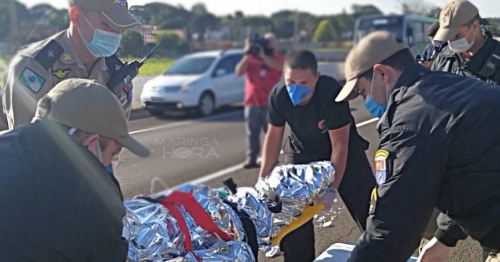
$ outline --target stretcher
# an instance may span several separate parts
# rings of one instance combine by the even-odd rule
[[[331,246],[313,261],[314,262],[347,262],[348,259],[351,253],[355,246],[354,244],[350,243],[336,243]],[[406,262],[416,262],[418,258],[417,256],[413,256]]]

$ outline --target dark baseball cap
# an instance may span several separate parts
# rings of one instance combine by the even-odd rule
[[[96,12],[100,14],[104,22],[113,28],[121,31],[135,27],[142,24],[136,19],[135,19],[129,11],[128,4],[127,0],[69,0],[70,5],[78,7],[85,11],[91,11]]]

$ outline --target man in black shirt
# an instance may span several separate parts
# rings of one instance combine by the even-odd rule
[[[358,135],[348,102],[335,103],[335,98],[341,90],[341,85],[332,77],[320,75],[317,69],[317,59],[311,51],[302,50],[289,53],[286,58],[284,68],[284,80],[274,87],[269,98],[268,109],[269,126],[264,145],[262,166],[260,172],[259,179],[263,178],[271,172],[278,161],[286,122],[291,127],[291,134],[288,138],[285,145],[285,163],[290,164],[306,164],[316,161],[331,161],[336,171],[334,180],[327,192],[319,201],[325,204],[324,210],[330,209],[338,190],[345,204],[361,231],[364,230],[369,208],[370,192],[376,185],[370,164],[365,154],[369,143]],[[306,262],[315,260],[314,233],[312,220],[288,235],[281,242],[280,247],[287,262],[296,261]]]

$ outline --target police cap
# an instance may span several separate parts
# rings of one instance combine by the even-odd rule
[[[345,62],[345,67],[344,71],[346,80],[346,83],[335,100],[338,102],[355,98],[352,94],[352,92],[357,82],[358,78],[364,73],[373,68],[373,66],[385,60],[403,49],[408,49],[408,45],[401,39],[389,32],[385,31],[375,31],[362,38],[358,44],[350,51]]]
[[[449,41],[455,38],[461,26],[475,17],[479,14],[477,7],[472,4],[471,2],[462,0],[454,0],[449,3],[441,10],[439,19],[440,27],[433,40],[438,41]]]
[[[117,98],[104,86],[100,85],[97,81],[93,80],[79,79],[75,78],[62,81],[52,89],[39,101],[37,110],[35,115],[35,119],[46,119],[60,124],[66,126],[90,133],[113,139],[136,155],[146,157],[150,154],[150,150],[129,135],[127,123],[124,112]]]
[[[127,0],[69,0],[70,5],[78,7],[85,11],[90,11],[99,13],[101,16],[103,21],[107,23],[111,27],[117,30],[121,31],[135,27],[141,25],[141,23],[133,17],[129,11],[128,6]]]

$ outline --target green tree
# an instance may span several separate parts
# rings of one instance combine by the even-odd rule
[[[70,23],[68,11],[67,9],[63,9],[59,10],[55,10],[48,14],[47,18],[49,25],[53,26],[54,27],[59,29],[57,30],[62,30],[68,28]]]
[[[187,52],[189,52],[189,45],[184,39],[180,38],[177,34],[173,33],[164,33],[156,36],[155,39],[157,43],[161,43],[158,49],[158,53],[164,56],[171,57],[175,57]]]
[[[123,35],[121,40],[121,44],[118,55],[122,57],[127,56],[139,57],[143,54],[141,52],[144,45],[144,43],[142,35],[136,31],[131,30],[127,30]]]
[[[328,20],[329,19],[325,19],[321,21],[316,29],[313,39],[314,41],[324,43],[331,42],[337,40],[337,35],[335,30]]]

